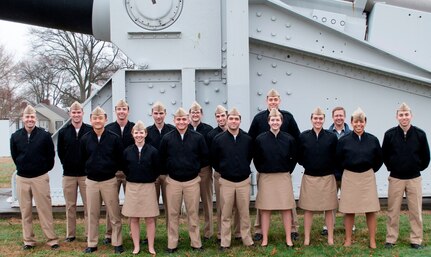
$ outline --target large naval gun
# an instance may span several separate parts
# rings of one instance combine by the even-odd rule
[[[143,120],[147,125],[152,124],[150,112],[151,106],[157,99],[166,104],[169,115],[180,106],[188,107],[195,99],[204,107],[204,122],[216,125],[212,114],[217,104],[238,108],[242,114],[242,128],[247,131],[251,120],[257,112],[265,109],[266,92],[273,87],[282,94],[281,108],[292,112],[301,130],[310,129],[310,113],[317,105],[326,110],[326,128],[331,122],[331,109],[336,106],[345,106],[348,117],[359,106],[366,112],[368,120],[366,130],[382,140],[385,131],[396,124],[395,111],[401,102],[406,102],[413,108],[414,124],[430,132],[431,122],[428,118],[431,107],[431,49],[429,45],[431,38],[431,3],[426,0],[389,0],[383,1],[367,0],[149,0],[1,0],[0,5],[0,19],[89,34],[99,39],[112,42],[134,61],[138,68],[133,70],[120,70],[96,93],[84,103],[87,122],[88,115],[95,106],[100,105],[107,111],[110,121],[115,120],[113,105],[120,99],[126,99],[131,107],[130,120]],[[50,173],[53,204],[64,204],[61,186],[62,166],[57,159],[55,168]],[[378,192],[380,197],[387,196],[388,173],[384,165],[377,174]],[[423,172],[423,193],[431,196],[431,167]],[[298,195],[303,169],[299,165],[293,174],[295,195]],[[256,193],[254,175],[252,197]],[[171,115],[166,120],[171,123]]]

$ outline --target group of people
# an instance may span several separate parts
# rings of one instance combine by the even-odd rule
[[[166,109],[159,101],[152,106],[153,125],[146,127],[142,121],[132,122],[128,121],[129,105],[122,99],[115,105],[116,121],[107,125],[107,115],[102,108],[96,107],[89,116],[91,125],[83,123],[83,107],[77,102],[72,104],[69,111],[71,122],[59,131],[57,149],[63,168],[63,187],[66,206],[67,226],[66,243],[76,240],[76,206],[78,190],[84,205],[86,253],[97,252],[100,211],[103,200],[107,215],[107,231],[103,243],[113,245],[115,253],[123,253],[121,214],[128,217],[133,245],[133,254],[139,254],[141,243],[147,243],[149,254],[156,254],[154,244],[160,192],[165,210],[168,242],[167,253],[174,253],[178,248],[181,203],[185,203],[191,248],[195,251],[202,251],[198,204],[202,201],[204,218],[203,239],[208,240],[213,237],[213,184],[216,196],[217,218],[217,235],[221,251],[226,251],[231,245],[233,223],[235,237],[248,247],[254,246],[254,241],[261,241],[260,245],[266,248],[272,211],[280,211],[284,225],[286,248],[293,248],[293,241],[298,239],[298,224],[291,175],[298,163],[304,167],[298,207],[304,210],[304,245],[310,245],[313,212],[324,211],[328,245],[334,245],[334,228],[337,209],[344,214],[345,236],[344,246],[351,246],[355,214],[365,212],[369,234],[369,248],[376,248],[376,213],[380,210],[375,175],[384,162],[390,174],[389,179],[387,233],[385,247],[392,248],[397,241],[401,202],[405,192],[409,208],[411,231],[410,236],[411,248],[422,249],[423,230],[422,219],[422,196],[421,171],[427,168],[430,160],[429,148],[425,132],[411,124],[412,112],[405,102],[395,111],[399,125],[385,132],[382,147],[376,137],[365,131],[366,115],[359,107],[351,116],[352,131],[345,122],[346,113],[343,107],[333,108],[332,115],[334,122],[328,130],[324,130],[325,113],[320,107],[312,111],[310,119],[312,128],[301,133],[292,114],[279,108],[281,99],[278,91],[271,89],[266,96],[267,108],[255,116],[247,133],[241,129],[241,114],[235,107],[227,111],[221,104],[215,109],[216,129],[202,122],[203,109],[194,101],[188,112],[180,107],[173,115],[173,125],[165,123]],[[48,240],[47,244],[53,249],[59,249],[59,240],[54,231],[48,172],[53,168],[55,151],[50,134],[36,126],[36,110],[28,105],[21,116],[24,126],[11,136],[11,154],[17,168],[17,189],[22,218],[24,249],[33,249],[36,244],[32,226],[32,199],[34,198],[43,232]],[[252,160],[257,172],[258,191],[255,205],[258,210],[252,237],[249,211],[251,183],[250,177]],[[146,239],[140,239],[140,218],[146,219]],[[122,209],[119,202],[119,191],[122,184],[125,189],[125,200]],[[338,190],[342,191],[338,201]]]

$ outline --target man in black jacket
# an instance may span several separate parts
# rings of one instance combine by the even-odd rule
[[[80,159],[80,142],[83,135],[92,130],[90,125],[83,123],[83,108],[79,102],[74,102],[70,107],[69,114],[71,121],[68,125],[62,128],[59,132],[57,146],[58,155],[63,167],[63,178],[62,182],[63,188],[63,192],[66,204],[66,217],[67,221],[66,242],[71,242],[75,240],[76,236],[76,208],[78,192],[78,187],[84,208],[85,231],[85,235],[87,238],[87,219],[88,217],[86,207],[86,186],[85,184],[86,176],[84,163]]]
[[[168,212],[168,244],[167,253],[174,253],[177,249],[179,236],[178,232],[179,226],[179,216],[183,197],[187,211],[189,232],[192,250],[202,251],[202,246],[199,229],[199,218],[198,214],[199,208],[200,188],[199,184],[200,180],[199,173],[203,163],[208,163],[208,150],[204,138],[201,134],[190,129],[188,129],[189,117],[187,113],[183,108],[179,108],[174,115],[174,122],[177,129],[168,133],[162,138],[159,151],[161,163],[164,167],[163,170],[167,171],[168,175],[166,179],[166,188]]]
[[[428,167],[430,160],[430,152],[425,132],[411,124],[412,115],[411,110],[407,104],[402,103],[395,114],[400,125],[390,129],[385,133],[382,147],[384,163],[390,173],[388,191],[388,208],[387,233],[385,247],[392,248],[398,239],[400,210],[404,192],[406,195],[409,212],[410,228],[411,226],[410,239],[411,247],[415,249],[422,249],[423,234],[422,211],[422,180],[420,172]]]
[[[241,116],[237,109],[233,108],[228,114],[227,119],[227,130],[217,135],[214,139],[211,145],[211,162],[215,170],[219,171],[221,177],[219,181],[220,185],[221,211],[221,217],[222,221],[221,230],[221,251],[229,248],[231,244],[231,229],[232,211],[235,203],[239,213],[240,219],[240,230],[242,241],[245,246],[252,246],[253,242],[250,231],[251,225],[249,213],[250,193],[250,176],[251,172],[250,165],[252,158],[252,149],[253,139],[246,133],[240,129]]]
[[[96,107],[90,116],[90,119],[93,130],[84,135],[81,140],[81,157],[85,164],[85,168],[87,175],[86,183],[87,189],[88,232],[87,247],[84,252],[88,254],[97,250],[100,211],[102,200],[105,202],[106,210],[109,215],[112,226],[112,236],[111,240],[115,253],[122,253],[124,250],[122,244],[122,228],[117,181],[115,174],[121,168],[123,149],[121,140],[118,135],[105,129],[107,118],[105,111],[101,107]]]
[[[35,202],[42,230],[44,234],[48,239],[47,243],[53,250],[59,248],[58,239],[54,230],[50,189],[48,172],[54,167],[54,155],[55,157],[54,146],[50,134],[44,130],[36,126],[36,112],[34,108],[28,105],[23,112],[22,119],[24,126],[11,135],[10,144],[11,155],[17,169],[17,173],[16,180],[18,197],[21,213],[24,245],[22,249],[27,250],[32,249],[36,244],[32,223],[32,201],[34,196]]]

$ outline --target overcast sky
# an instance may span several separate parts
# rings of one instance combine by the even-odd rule
[[[0,20],[0,43],[5,47],[6,51],[10,53],[15,55],[16,60],[23,58],[28,49],[29,42],[26,38],[27,31],[30,26],[24,24],[18,23],[9,22]]]

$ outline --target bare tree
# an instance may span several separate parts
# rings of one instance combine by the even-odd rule
[[[63,95],[62,91],[67,90],[67,88],[70,83],[69,77],[51,68],[55,65],[55,61],[46,56],[37,56],[36,59],[30,59],[20,62],[17,68],[17,82],[24,86],[23,97],[28,101],[34,103],[39,103],[48,99],[54,105],[58,105],[62,103]]]
[[[112,74],[125,65],[131,65],[124,55],[117,48],[110,43],[96,40],[93,36],[59,30],[49,29],[41,29],[31,28],[30,33],[34,39],[32,42],[32,55],[46,58],[50,60],[48,69],[52,70],[53,75],[61,77],[63,84],[57,83],[52,84],[61,94],[60,98],[64,104],[71,101],[77,100],[81,102],[85,101],[92,94],[92,83],[100,84],[105,82]]]
[[[13,59],[13,55],[7,53],[3,45],[0,45],[0,119],[10,119],[12,120],[19,116],[20,110],[21,99],[16,93],[16,86],[13,85],[13,81],[15,68],[15,64]]]

